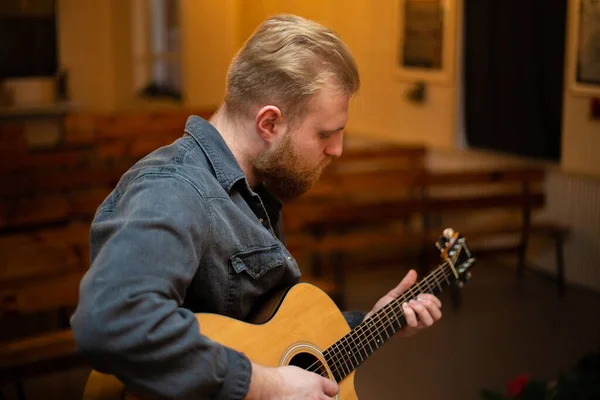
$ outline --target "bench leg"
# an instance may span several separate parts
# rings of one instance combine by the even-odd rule
[[[525,267],[526,261],[526,251],[527,245],[524,243],[522,243],[519,248],[518,256],[517,271],[517,277],[520,281],[523,278],[524,274]]]
[[[59,324],[62,329],[68,329],[70,326],[70,311],[67,307],[63,307],[58,310],[58,314]]]
[[[556,253],[557,275],[557,283],[558,287],[559,295],[564,296],[566,290],[564,272],[564,239],[562,235],[557,235],[555,239],[556,245]]]
[[[12,370],[14,381],[14,383],[18,400],[24,400],[26,399],[24,383],[23,379],[18,369],[14,369]]]
[[[16,385],[17,395],[17,399],[20,400],[26,400],[24,384],[21,378],[14,384]]]
[[[311,257],[311,261],[310,265],[311,271],[312,276],[317,277],[323,277],[323,268],[322,257],[321,255],[317,253],[313,253],[310,257]]]

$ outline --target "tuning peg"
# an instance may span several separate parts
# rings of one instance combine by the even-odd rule
[[[455,231],[451,228],[446,228],[443,232],[443,236],[447,239],[449,240],[452,239],[455,233]]]

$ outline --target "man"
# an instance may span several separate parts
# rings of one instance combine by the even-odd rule
[[[245,355],[204,337],[193,313],[212,312],[244,320],[253,308],[274,291],[297,283],[300,275],[297,265],[283,245],[281,239],[280,201],[298,196],[309,188],[333,157],[341,156],[343,130],[347,120],[349,99],[359,88],[358,72],[351,54],[335,33],[315,23],[294,16],[284,15],[271,18],[261,25],[236,56],[229,69],[225,102],[209,122],[197,117],[189,117],[184,136],[171,145],[157,150],[133,166],[99,208],[91,229],[91,267],[81,282],[79,305],[71,321],[79,351],[88,357],[95,369],[118,376],[132,392],[149,397],[204,399],[320,399],[336,395],[338,384],[316,374],[294,367],[268,368],[252,362]],[[441,318],[440,301],[432,295],[420,295],[420,300],[403,306],[408,325],[398,335],[409,335]],[[369,313],[351,312],[344,314],[351,328],[356,326],[413,284],[417,276],[412,270],[398,286],[381,299]]]

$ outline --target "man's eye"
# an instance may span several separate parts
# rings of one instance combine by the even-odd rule
[[[331,137],[332,135],[332,133],[330,132],[321,132],[319,135],[321,139],[327,139]]]

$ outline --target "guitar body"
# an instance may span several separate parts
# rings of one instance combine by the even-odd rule
[[[321,290],[307,283],[300,283],[281,295],[275,297],[265,306],[255,320],[267,321],[259,324],[252,324],[215,314],[196,314],[202,334],[217,342],[246,354],[249,359],[259,364],[274,367],[293,364],[303,367],[307,360],[309,365],[313,365],[315,361],[320,362],[331,379],[331,372],[321,353],[350,331],[343,315],[332,300]],[[93,400],[122,399],[124,388],[120,381],[112,376],[92,371],[85,388],[84,400]],[[358,400],[354,387],[354,372],[352,372],[339,383],[340,391],[336,399],[343,400]],[[133,395],[125,397],[133,399]]]

